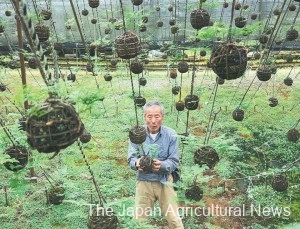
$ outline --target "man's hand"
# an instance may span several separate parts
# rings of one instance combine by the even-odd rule
[[[143,171],[141,167],[140,166],[140,158],[138,158],[135,163],[135,165],[137,169],[137,170],[142,172]]]
[[[152,171],[154,172],[158,172],[160,170],[161,166],[161,161],[156,159],[153,159],[152,167]]]

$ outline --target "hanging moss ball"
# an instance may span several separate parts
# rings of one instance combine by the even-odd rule
[[[72,73],[70,73],[69,75],[68,73],[67,80],[74,82],[76,81],[76,75]]]
[[[157,23],[157,27],[162,27],[163,25],[163,21],[162,20],[158,20],[156,23]]]
[[[110,82],[112,79],[112,75],[110,73],[106,73],[104,76],[104,80],[107,82]]]
[[[300,137],[300,133],[297,129],[293,128],[291,129],[287,132],[287,139],[292,142],[296,142],[298,141]]]
[[[289,29],[286,34],[286,38],[288,41],[292,41],[297,39],[299,35],[298,31],[295,29]]]
[[[185,107],[184,101],[180,100],[181,101],[177,101],[175,105],[177,111],[183,111]]]
[[[274,97],[270,97],[272,98],[269,98],[269,106],[272,107],[276,107],[278,104],[278,99]]]
[[[139,74],[143,72],[143,63],[139,60],[136,59],[136,60],[131,61],[130,65],[130,69],[132,73],[137,74]]]
[[[187,95],[184,100],[185,107],[189,110],[196,110],[198,108],[199,104],[199,97],[197,95],[193,95],[189,94],[191,95]]]
[[[48,198],[50,203],[56,205],[58,205],[62,203],[65,197],[65,188],[63,186],[59,185],[54,185],[56,186],[51,187],[49,191],[48,192]]]
[[[292,86],[293,84],[293,79],[288,76],[284,79],[284,84],[287,86]]]
[[[232,112],[232,116],[235,121],[242,121],[244,118],[244,111],[241,109],[238,108],[236,109]]]
[[[87,16],[89,13],[90,12],[86,9],[83,9],[81,12],[83,16]]]
[[[51,11],[50,11],[46,9],[42,9],[40,13],[40,15],[43,19],[44,20],[50,20],[52,15]]]
[[[247,23],[247,19],[246,18],[242,16],[239,16],[234,19],[235,23],[235,26],[239,28],[241,28],[245,27]]]
[[[208,11],[204,9],[195,9],[197,10],[193,10],[190,15],[190,22],[193,28],[198,30],[203,28],[204,27],[209,26],[210,19],[210,15]]]
[[[6,91],[7,88],[5,84],[1,83],[0,84],[0,91],[2,92]]]
[[[197,185],[193,185],[189,187],[188,187],[186,191],[185,192],[185,197],[190,200],[198,201],[202,199],[203,195],[203,190]]]
[[[256,75],[260,81],[268,81],[271,77],[272,71],[270,67],[271,66],[263,65],[261,66],[259,66],[257,70]]]
[[[195,164],[204,165],[204,164],[208,166],[211,170],[214,167],[219,160],[219,157],[216,151],[213,147],[209,146],[204,146],[202,147],[201,147],[194,152],[194,162]]]
[[[146,103],[146,98],[143,98],[145,97],[139,95],[138,97],[137,95],[134,99],[134,103],[135,101],[136,106],[141,107],[143,107]]]
[[[137,55],[141,53],[141,46],[140,41],[136,34],[131,32],[125,32],[124,34],[116,38],[115,43],[115,48],[117,53],[120,58],[124,59],[128,59],[136,57]]]
[[[179,86],[175,86],[173,87],[172,88],[172,94],[175,95],[179,94],[181,87]]]
[[[139,77],[139,85],[141,86],[145,86],[147,83],[147,79],[145,77],[141,77],[140,79]]]
[[[91,8],[97,8],[100,4],[100,0],[88,0],[88,3]]]
[[[85,128],[82,134],[79,139],[81,139],[79,140],[83,143],[87,143],[91,140],[91,136],[90,132],[88,132]]]
[[[14,171],[14,172],[18,171],[22,169],[26,166],[28,162],[29,154],[26,148],[22,146],[13,146],[8,148],[7,148],[4,153],[5,154],[9,155],[11,159],[15,159],[17,161],[13,162],[6,162],[3,164],[7,170]]]
[[[247,65],[247,49],[243,46],[239,46],[234,43],[225,43],[217,46],[213,49],[212,54],[210,59],[210,63],[213,70],[218,76],[224,79],[230,80],[239,78],[243,75],[246,69]]]
[[[184,73],[188,72],[189,68],[189,66],[187,62],[185,61],[180,61],[178,64],[178,70],[180,73]]]
[[[142,144],[146,139],[147,133],[145,127],[141,126],[136,126],[132,128],[129,132],[129,138],[132,143],[137,144]]]
[[[112,207],[106,208],[103,207],[103,210],[101,209],[99,214],[97,216],[97,211],[93,211],[92,215],[89,215],[88,221],[87,224],[88,229],[118,229],[119,227],[119,222],[116,214],[114,213]]]
[[[274,176],[274,177],[272,181],[272,187],[275,191],[282,192],[286,191],[288,187],[288,180],[285,176],[281,175],[278,175]]]
[[[28,117],[26,123],[26,127],[27,141],[30,146],[42,153],[47,153],[56,152],[69,146],[75,142],[79,138],[83,132],[84,127],[77,113],[72,105],[61,100],[58,96],[54,94],[50,94],[48,98],[42,104],[34,106],[30,109]]]

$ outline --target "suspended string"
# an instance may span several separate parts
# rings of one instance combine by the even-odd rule
[[[34,27],[30,18],[28,17],[27,6],[26,2],[23,0],[19,0],[19,4],[20,8],[19,10],[15,4],[18,4],[13,0],[11,0],[13,5],[15,9],[15,11],[19,21],[21,22],[23,29],[31,49],[34,54],[34,56],[38,59],[43,62],[44,66],[42,68],[41,64],[38,64],[38,68],[44,81],[47,86],[49,85],[48,78],[49,80],[49,69],[46,56],[43,50],[38,37],[35,31]],[[22,14],[21,15],[20,9],[22,10]]]
[[[101,192],[100,188],[96,181],[94,174],[91,168],[87,158],[83,150],[82,144],[79,139],[78,141],[77,139],[77,143],[80,151],[82,155],[86,165],[88,168],[90,174],[92,178],[93,183],[97,193],[99,200],[100,206],[102,207],[107,203],[102,193]]]
[[[86,43],[85,38],[82,32],[76,12],[73,2],[73,0],[70,0],[70,2],[74,16],[77,26],[80,36],[86,52],[88,59],[90,63],[92,62],[90,54]],[[97,80],[96,75],[94,71],[94,68],[92,68],[92,74],[94,77],[94,78],[97,88],[99,88],[99,85]],[[83,25],[82,28],[84,27]]]
[[[0,124],[2,127],[5,133],[13,145],[13,146],[20,145],[20,143],[14,136],[6,126],[4,121],[0,118]]]

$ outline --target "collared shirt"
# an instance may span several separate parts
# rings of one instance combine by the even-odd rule
[[[164,184],[167,183],[167,178],[170,173],[175,170],[178,165],[179,161],[178,146],[178,137],[175,131],[172,129],[162,125],[160,128],[160,130],[155,139],[152,139],[146,127],[147,135],[145,142],[141,145],[137,145],[129,141],[128,154],[128,162],[131,169],[136,170],[135,161],[144,154],[148,155],[152,158],[157,159],[161,161],[161,169],[157,172],[142,172],[138,171],[137,176],[137,180],[152,181],[159,181]]]

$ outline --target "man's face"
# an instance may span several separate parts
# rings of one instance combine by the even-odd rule
[[[158,133],[160,127],[162,123],[164,117],[162,113],[161,108],[158,106],[153,106],[151,107],[147,107],[145,111],[144,119],[146,123],[149,130],[149,132],[153,134]]]

